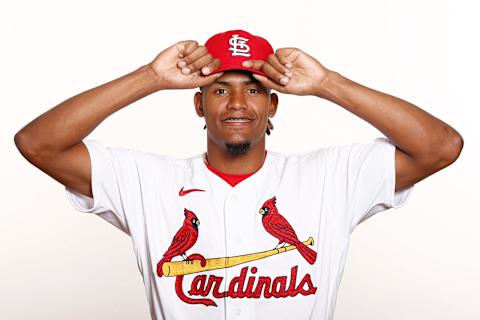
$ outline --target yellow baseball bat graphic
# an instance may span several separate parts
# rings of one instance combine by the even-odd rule
[[[229,257],[212,258],[206,259],[206,267],[201,267],[200,260],[165,262],[162,267],[163,275],[169,277],[184,275],[208,271],[236,266],[245,263],[257,260],[288,251],[296,249],[295,245],[291,245],[257,253]],[[313,245],[314,241],[313,237],[309,237],[303,244],[307,245]]]

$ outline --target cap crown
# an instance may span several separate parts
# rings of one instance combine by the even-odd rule
[[[215,73],[228,70],[246,70],[266,76],[266,74],[259,70],[252,68],[247,68],[242,66],[242,62],[246,60],[262,60],[266,61],[268,56],[274,52],[272,47],[268,41],[261,37],[253,35],[243,30],[237,29],[216,34],[208,39],[205,45],[213,58],[217,58],[221,61],[221,65],[211,73]]]

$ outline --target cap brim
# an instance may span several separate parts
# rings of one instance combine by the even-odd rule
[[[263,76],[268,77],[266,74],[261,71],[257,69],[244,67],[240,65],[236,64],[222,64],[219,68],[215,69],[211,74],[213,74],[225,71],[234,70],[243,70],[252,72]]]

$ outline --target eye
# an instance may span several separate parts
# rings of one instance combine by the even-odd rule
[[[249,93],[259,93],[260,91],[254,88],[250,88],[249,91]]]
[[[224,94],[225,93],[225,89],[221,88],[219,88],[214,91],[215,93]]]

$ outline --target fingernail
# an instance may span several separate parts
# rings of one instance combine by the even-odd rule
[[[286,72],[284,74],[288,77],[290,78],[294,75],[290,72]]]
[[[289,79],[284,77],[283,76],[280,80],[280,83],[284,84],[284,85],[288,83],[289,81]]]
[[[287,68],[291,68],[292,66],[290,63],[286,63],[285,65]]]
[[[183,74],[189,74],[190,73],[190,69],[188,68],[183,68],[182,71]]]
[[[182,68],[186,66],[186,62],[184,61],[179,61],[178,64],[179,67]]]
[[[252,67],[253,65],[254,64],[250,61],[244,61],[243,63],[242,61],[242,66],[247,67]]]
[[[210,69],[208,67],[204,67],[203,69],[202,67],[202,71],[205,75],[206,74],[210,73]]]

